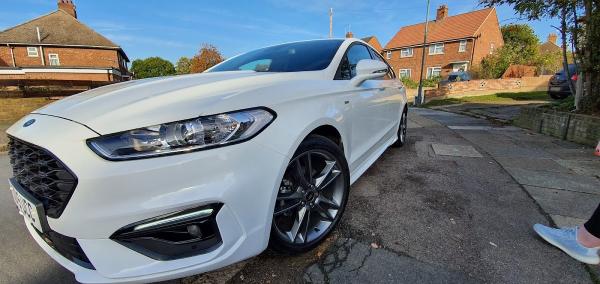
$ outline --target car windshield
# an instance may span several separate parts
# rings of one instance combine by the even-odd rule
[[[283,44],[264,48],[249,52],[235,57],[225,61],[208,70],[208,72],[231,71],[250,70],[258,72],[288,72],[311,71],[322,70],[328,67],[343,40],[315,40],[313,41],[307,41]]]

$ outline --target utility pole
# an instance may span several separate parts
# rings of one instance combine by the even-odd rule
[[[333,38],[333,8],[330,8],[329,13],[329,38]]]
[[[427,6],[426,17],[424,35],[423,47],[421,64],[420,77],[417,96],[415,99],[415,105],[418,106],[424,103],[423,84],[423,76],[425,65],[425,56],[427,39],[428,31],[428,24],[430,5],[430,0],[427,0]]]

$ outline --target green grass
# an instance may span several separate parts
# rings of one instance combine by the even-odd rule
[[[500,104],[508,104],[512,102],[525,101],[548,101],[549,99],[547,93],[544,91],[537,91],[535,92],[530,92],[510,93],[506,92],[480,96],[471,96],[459,98],[450,98],[437,100],[433,100],[429,102],[424,105],[426,107],[431,107],[448,105],[455,104],[465,103]]]
[[[566,98],[565,99],[553,101],[552,103],[544,106],[544,107],[558,111],[562,111],[567,112],[572,111],[575,109],[574,100],[574,96],[570,96]]]

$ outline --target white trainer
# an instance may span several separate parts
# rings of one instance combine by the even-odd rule
[[[551,244],[555,246],[577,260],[589,264],[600,264],[600,258],[598,254],[600,247],[588,248],[581,245],[577,240],[577,235],[578,227],[558,229],[549,227],[539,224],[535,224],[533,227],[539,236]]]

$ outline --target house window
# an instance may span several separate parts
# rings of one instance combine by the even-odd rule
[[[443,54],[444,52],[444,44],[442,43],[437,43],[439,44],[434,44],[429,46],[429,55]]]
[[[48,54],[49,61],[49,65],[52,66],[59,66],[60,64],[60,63],[59,59],[58,54]]]
[[[459,48],[458,52],[466,52],[467,42],[466,40],[461,40],[459,44]]]
[[[407,57],[412,57],[413,55],[413,49],[411,48],[404,48],[402,49],[401,50],[401,56],[402,58]]]
[[[387,51],[386,54],[386,59],[391,59],[392,52],[391,51]]]
[[[411,69],[400,69],[399,72],[400,78],[411,78]]]
[[[37,47],[27,47],[27,53],[28,57],[38,57],[39,55],[38,56],[38,51]]]
[[[428,67],[427,70],[427,78],[440,77],[441,77],[441,67]]]

